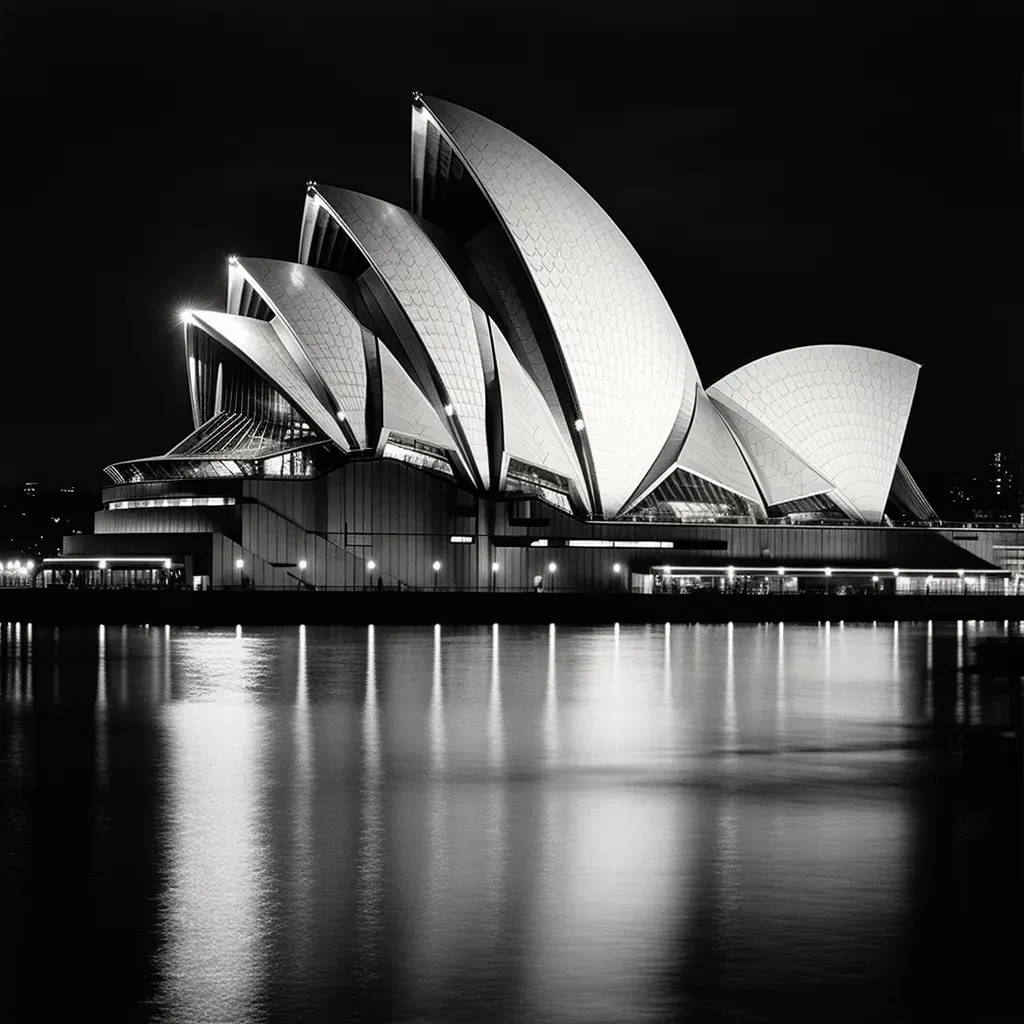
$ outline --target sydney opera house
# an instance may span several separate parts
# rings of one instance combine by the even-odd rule
[[[465,108],[416,94],[413,101],[411,209],[334,186],[308,183],[295,261],[243,256],[228,260],[225,311],[192,309],[181,315],[194,430],[167,452],[113,464],[93,535],[67,537],[63,556],[42,565],[43,581],[176,583],[184,586],[637,589],[743,584],[763,588],[827,585],[1003,587],[1020,568],[1001,555],[1000,533],[929,527],[934,514],[899,456],[920,370],[912,361],[871,348],[815,343],[764,356],[705,388],[672,310],[638,254],[605,212],[564,170],[512,132]]]

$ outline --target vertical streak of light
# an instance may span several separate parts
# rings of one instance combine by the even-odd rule
[[[11,632],[12,642],[9,647],[9,658],[11,669],[10,689],[15,699],[19,702],[23,699],[22,686],[21,659],[21,625],[19,621],[11,626]]]
[[[488,907],[488,928],[490,948],[497,949],[501,940],[502,914],[506,899],[507,829],[506,786],[504,777],[505,757],[499,654],[499,627],[496,623],[492,627],[492,649],[488,723],[489,761],[493,774],[489,784],[490,788],[487,816],[488,853],[485,877],[485,890]]]
[[[428,780],[427,809],[427,830],[426,910],[425,961],[429,966],[428,974],[432,974],[440,953],[446,907],[445,881],[448,870],[448,854],[445,821],[445,783],[444,774],[446,763],[441,645],[441,626],[434,624],[433,663],[430,717],[431,755],[432,772]]]
[[[505,768],[505,753],[499,656],[499,626],[495,623],[492,627],[492,647],[490,688],[488,710],[488,720],[489,762],[492,769],[499,771]]]
[[[431,763],[435,772],[443,772],[446,762],[446,742],[444,716],[444,704],[442,680],[441,624],[434,624],[431,697],[429,718],[431,751]]]
[[[960,619],[957,624],[956,659],[956,719],[960,722],[966,724],[967,713],[965,701],[964,686],[964,620]]]
[[[924,712],[926,717],[930,722],[933,712],[934,662],[934,638],[933,621],[929,620],[927,626],[924,695]]]
[[[734,624],[730,621],[727,626],[726,673],[724,720],[724,729],[726,743],[731,753],[735,751],[738,737],[738,728],[735,685]]]
[[[671,624],[666,622],[664,628],[663,674],[663,699],[665,703],[670,703],[672,699],[671,649]]]
[[[901,711],[900,690],[900,667],[899,652],[900,639],[899,620],[893,621],[891,681],[892,690],[891,694],[892,704],[892,713],[895,719],[899,719]]]
[[[824,683],[823,690],[824,716],[824,731],[827,740],[831,737],[832,729],[832,674],[831,670],[832,640],[831,621],[825,621],[824,626]]]
[[[785,623],[780,621],[778,625],[778,639],[776,673],[776,723],[777,739],[780,744],[785,741],[787,732],[785,670]]]
[[[545,723],[544,730],[546,759],[549,766],[557,765],[559,752],[559,740],[557,710],[556,649],[556,628],[554,623],[549,624],[546,686],[545,697]]]
[[[357,917],[360,937],[360,971],[364,989],[369,990],[379,975],[379,950],[383,888],[382,756],[376,659],[375,626],[369,625],[367,634],[366,681],[363,717],[363,787],[361,807],[361,828],[359,849]]]
[[[303,936],[309,935],[312,918],[311,895],[313,872],[313,853],[314,849],[313,822],[314,773],[308,688],[307,633],[303,623],[299,626],[296,664],[296,703],[293,722],[296,766],[295,777],[296,787],[292,835],[293,867],[291,874],[296,886],[295,899],[297,919]]]
[[[24,673],[24,692],[26,704],[31,704],[33,699],[33,627],[32,623],[26,623],[24,659],[25,664]]]
[[[100,718],[107,705],[106,682],[106,626],[101,624],[98,628],[97,684],[96,701],[97,713]]]
[[[969,723],[978,721],[981,715],[980,696],[980,688],[973,673],[967,671],[964,684],[966,695],[965,713],[966,717],[965,722]],[[971,647],[972,651],[977,643],[978,620],[969,620],[968,625],[968,630],[970,634]]]
[[[171,628],[169,624],[165,624],[164,629],[162,657],[163,695],[163,700],[170,702],[172,695],[171,670]]]

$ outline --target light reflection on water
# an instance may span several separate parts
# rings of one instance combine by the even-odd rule
[[[173,1022],[379,1020],[669,1021],[712,1007],[758,1020],[829,1011],[838,993],[851,1012],[894,1005],[910,937],[914,862],[921,844],[917,785],[922,759],[916,732],[933,707],[929,681],[941,654],[956,672],[959,712],[973,713],[965,688],[963,623],[821,625],[277,628],[3,628],[1,767],[10,792],[2,820],[4,905],[25,909],[17,968],[24,987],[38,957],[72,952],[100,975],[121,934],[138,938],[125,995],[104,988],[101,1000],[134,1001],[145,1019]],[[970,623],[965,638],[1004,633],[1003,624]],[[61,787],[84,778],[85,813]],[[37,840],[59,820],[60,850]]]

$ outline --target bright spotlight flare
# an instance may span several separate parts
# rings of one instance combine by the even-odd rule
[[[195,323],[192,309],[188,307],[185,307],[180,310],[178,315],[180,323],[187,326]]]

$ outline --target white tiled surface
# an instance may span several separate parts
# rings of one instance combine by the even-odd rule
[[[317,269],[301,264],[258,258],[241,258],[238,263],[266,297],[273,308],[288,324],[308,358],[346,417],[362,448],[367,446],[365,415],[367,375],[362,345],[362,329],[358,322]]]
[[[677,412],[699,382],[686,342],[662,293],[633,247],[604,211],[572,178],[534,147],[494,122],[454,104],[427,98],[426,105],[446,131],[503,218],[546,307],[576,391],[594,459],[605,516],[616,514],[656,459],[673,426]]]
[[[324,187],[318,189],[324,200],[331,206],[397,299],[416,330],[447,391],[485,487],[489,483],[485,383],[471,304],[459,281],[410,213],[386,202],[343,189]]]
[[[914,395],[919,367],[909,360],[876,350],[851,346],[822,345],[789,350],[759,359],[736,370],[708,389],[712,398],[728,401],[783,440],[813,471],[835,482],[838,500],[845,500],[866,522],[880,521],[890,488]]]
[[[498,327],[491,323],[501,396],[504,431],[504,444],[507,454],[522,461],[546,468],[574,482],[580,495],[585,498],[586,493],[574,454],[570,457],[561,439],[555,422],[537,387],[519,363]]]
[[[693,422],[676,462],[677,466],[703,477],[760,505],[761,500],[755,483],[731,433],[702,388],[698,390]]]
[[[262,320],[224,313],[203,311],[193,313],[196,323],[217,340],[235,350],[244,357],[305,416],[327,437],[345,449],[349,447],[334,417],[318,400],[288,354],[273,324]]]
[[[759,483],[771,506],[834,490],[834,485],[816,473],[775,436],[743,413],[731,401],[710,399],[741,440],[755,468]]]
[[[383,409],[382,413],[384,429],[398,432],[413,438],[437,445],[447,450],[456,451],[456,444],[438,415],[400,364],[398,360],[382,342],[378,342],[382,384]]]

